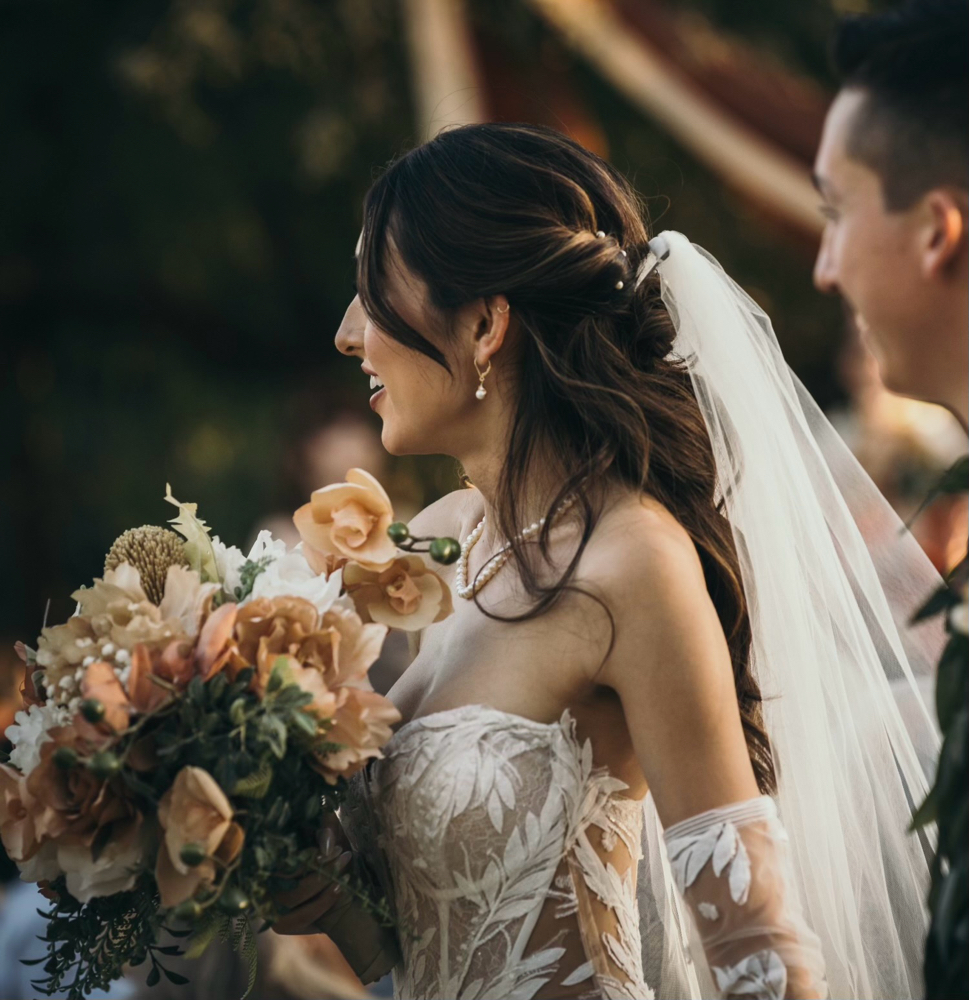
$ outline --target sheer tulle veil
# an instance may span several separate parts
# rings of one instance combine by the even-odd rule
[[[922,995],[921,968],[930,844],[908,831],[913,806],[922,800],[938,742],[935,724],[923,701],[943,641],[937,624],[908,628],[912,613],[939,582],[935,570],[784,361],[768,317],[707,253],[679,233],[668,231],[653,240],[636,282],[657,267],[663,296],[678,331],[672,352],[686,361],[708,429],[718,469],[720,491],[739,553],[753,631],[752,667],[764,697],[764,714],[778,772],[777,805],[790,839],[792,882],[809,925],[820,937],[831,997],[911,998]],[[714,995],[688,921],[673,887],[655,810],[648,796],[639,889],[645,977],[662,997],[697,997]]]

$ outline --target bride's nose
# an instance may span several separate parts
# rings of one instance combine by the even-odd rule
[[[363,335],[366,322],[365,314],[359,297],[355,296],[349,305],[335,336],[335,345],[338,351],[349,356],[362,356],[363,350]]]

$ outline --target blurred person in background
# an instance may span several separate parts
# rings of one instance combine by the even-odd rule
[[[882,381],[891,391],[946,407],[965,432],[969,424],[969,134],[966,117],[969,106],[969,4],[964,0],[914,0],[880,14],[846,19],[835,38],[833,57],[844,84],[828,113],[815,165],[815,182],[823,198],[827,223],[814,272],[818,288],[843,295],[876,359]],[[961,560],[932,599],[939,614],[945,612],[949,639],[938,670],[935,702],[943,737],[934,784],[914,823],[938,822],[938,843],[928,901],[931,920],[925,947],[925,982],[929,1000],[943,1000],[969,992],[967,879],[969,875],[969,764],[966,643],[969,572],[964,546]],[[965,457],[947,475],[947,492],[965,491]]]

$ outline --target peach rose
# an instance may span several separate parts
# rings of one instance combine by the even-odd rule
[[[42,746],[40,762],[26,779],[26,789],[36,801],[35,828],[39,837],[66,840],[90,846],[103,827],[133,818],[134,810],[130,803],[117,792],[111,783],[95,777],[86,767],[61,768],[53,760],[54,752],[63,745],[84,752],[87,743],[82,734],[72,725],[51,730],[52,740]]]
[[[326,737],[327,743],[338,744],[340,748],[315,757],[314,768],[331,784],[335,784],[338,776],[349,777],[363,767],[369,759],[382,757],[381,748],[392,736],[391,726],[401,719],[400,713],[389,699],[371,690],[345,688],[343,703],[336,713]]]
[[[391,566],[377,573],[353,562],[348,563],[344,570],[343,578],[345,586],[363,620],[379,622],[389,627],[409,631],[418,631],[447,617],[453,609],[449,588],[436,573],[429,570],[420,555],[407,555],[394,560]]]
[[[367,671],[379,654],[387,628],[378,624],[364,624],[354,612],[340,608],[331,608],[322,617],[310,602],[300,598],[281,597],[272,599],[262,598],[251,602],[240,609],[236,619],[236,648],[232,658],[230,671],[234,673],[248,664],[256,668],[256,690],[263,691],[278,657],[286,657],[305,667],[318,671],[329,690],[348,683],[365,683]]]
[[[392,505],[388,496],[376,479],[362,469],[350,469],[345,483],[335,484],[314,491],[310,502],[295,512],[293,520],[303,540],[306,559],[317,572],[332,572],[333,560],[352,559],[366,568],[377,571],[387,568],[396,556],[396,547],[387,534],[387,529],[394,519]]]
[[[216,873],[215,856],[224,863],[230,863],[242,849],[244,834],[241,827],[233,821],[233,810],[224,792],[208,772],[198,767],[184,767],[179,772],[172,786],[160,800],[157,817],[165,835],[156,862],[156,879],[164,908],[172,907],[193,896],[200,885],[213,883]],[[181,859],[181,851],[188,844],[200,844],[206,857],[197,866],[189,866]]]

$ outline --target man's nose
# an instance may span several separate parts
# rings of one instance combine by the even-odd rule
[[[359,299],[356,295],[349,305],[335,336],[335,345],[338,351],[349,356],[362,356],[363,348],[363,335],[366,322],[366,316]]]
[[[813,280],[816,288],[823,293],[833,293],[838,291],[833,258],[828,235],[826,231],[822,236],[821,242],[813,271]]]

